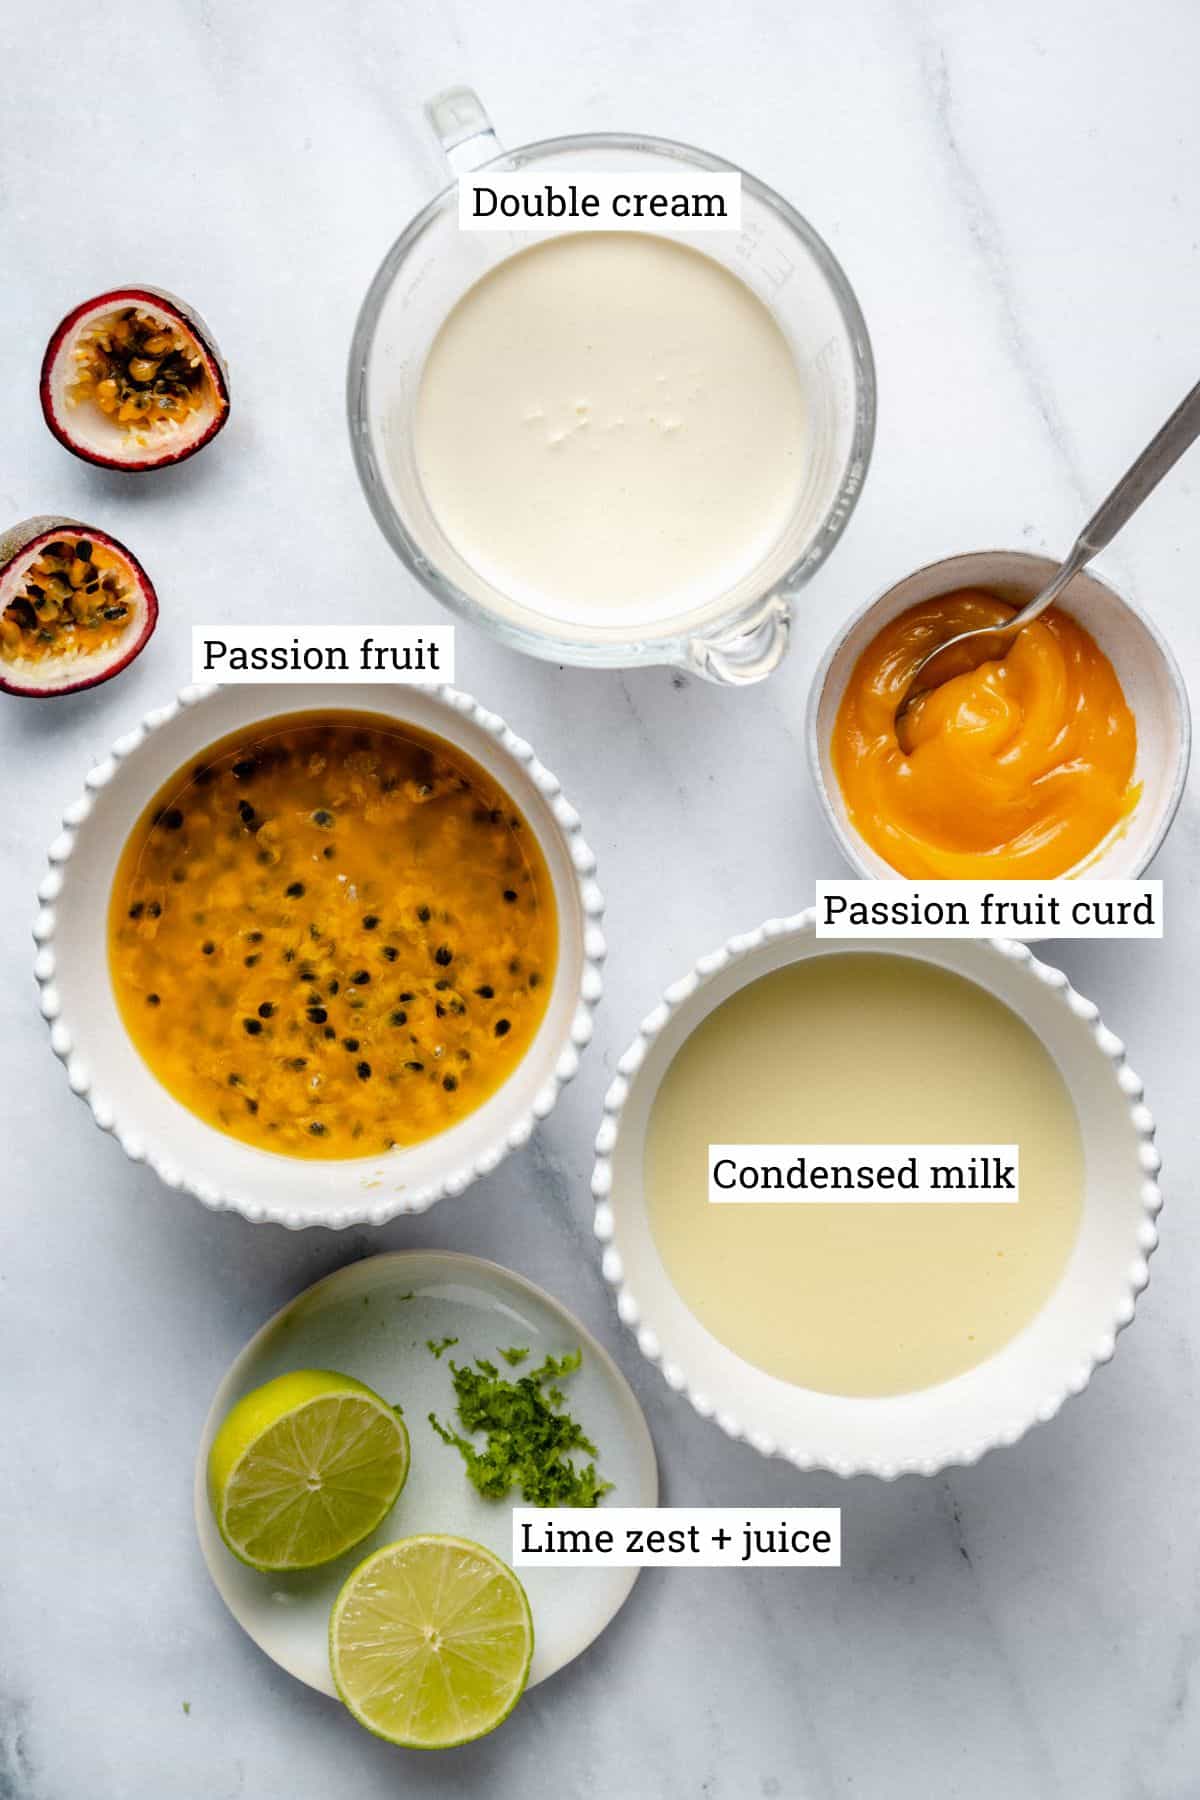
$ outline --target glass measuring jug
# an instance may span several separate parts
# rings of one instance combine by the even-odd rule
[[[460,232],[453,183],[416,216],[389,250],[364,300],[352,342],[348,382],[349,423],[356,466],[374,516],[400,559],[439,601],[510,646],[548,660],[601,667],[672,664],[719,683],[754,683],[774,670],[787,647],[794,598],[829,554],[854,509],[868,466],[874,430],[875,382],[869,339],[856,299],[836,259],[810,225],[782,198],[743,172],[741,230],[727,233],[672,232],[673,239],[715,258],[767,305],[792,351],[804,392],[807,431],[805,472],[786,528],[759,562],[721,593],[674,617],[639,620],[627,611],[585,621],[534,609],[479,573],[442,529],[421,485],[416,448],[415,417],[422,370],[438,329],[464,293],[503,260],[539,241],[538,233]],[[687,168],[726,171],[734,166],[707,153],[666,140],[622,134],[576,135],[502,151],[477,96],[458,88],[431,101],[428,113],[454,176],[483,167],[570,175],[600,169],[630,176]]]

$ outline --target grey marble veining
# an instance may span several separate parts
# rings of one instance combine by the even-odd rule
[[[2,706],[0,1086],[7,1181],[0,1216],[0,1800],[322,1800],[329,1794],[645,1800],[1189,1800],[1200,1792],[1200,1620],[1196,1073],[1200,814],[1191,793],[1156,870],[1168,883],[1164,944],[1065,946],[1056,956],[1128,1043],[1160,1124],[1168,1203],[1151,1286],[1113,1364],[1049,1426],[967,1472],[891,1486],[802,1476],[727,1441],[670,1394],[616,1325],[590,1238],[587,1180],[601,1093],[633,1026],[666,982],[724,935],[805,903],[816,876],[840,872],[803,767],[802,716],[813,667],[836,625],[866,596],[932,556],[992,544],[1064,550],[1086,511],[1196,376],[1199,13],[1187,0],[987,6],[980,0],[764,0],[737,10],[706,0],[531,0],[518,10],[474,0],[297,0],[290,8],[171,0],[153,10],[14,0],[1,19],[0,522],[55,508],[103,523],[134,546],[157,581],[164,614],[155,644],[118,683],[72,700]],[[433,616],[371,525],[350,465],[342,414],[344,356],[359,299],[386,245],[443,176],[419,108],[429,93],[463,79],[477,85],[507,142],[573,130],[636,127],[711,146],[776,184],[828,235],[861,295],[880,367],[880,426],[874,467],[848,537],[801,602],[794,654],[766,688],[728,695],[662,671],[593,675],[525,662],[461,628],[459,677],[534,743],[581,810],[609,901],[608,993],[583,1071],[537,1142],[459,1200],[374,1233],[292,1235],[211,1216],[127,1163],[70,1097],[34,1010],[27,922],[46,844],[91,759],[185,679],[192,621],[308,621],[327,608],[371,625]],[[557,1293],[613,1350],[643,1399],[671,1503],[843,1505],[846,1566],[838,1573],[649,1572],[591,1653],[532,1695],[493,1739],[438,1760],[394,1753],[270,1665],[234,1627],[206,1579],[189,1518],[192,1451],[212,1390],[232,1354],[281,1300],[344,1261],[382,1248],[437,1244],[495,1256]],[[235,416],[218,444],[188,466],[139,482],[74,465],[41,426],[34,373],[49,327],[79,297],[131,278],[183,292],[211,318],[234,371]],[[1186,672],[1200,670],[1198,461],[1184,462],[1104,564],[1167,629]]]

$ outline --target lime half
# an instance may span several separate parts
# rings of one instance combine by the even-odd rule
[[[361,1542],[387,1515],[404,1486],[409,1466],[408,1430],[393,1408],[362,1382],[332,1371],[306,1370],[283,1375],[242,1397],[225,1419],[213,1443],[208,1460],[208,1491],[216,1522],[226,1546],[242,1561],[264,1572],[306,1569],[331,1561]]]
[[[371,1553],[349,1576],[334,1606],[330,1623],[330,1661],[337,1692],[359,1723],[387,1741],[410,1748],[439,1749],[461,1744],[489,1733],[509,1716],[526,1686],[533,1649],[533,1626],[527,1597],[515,1573],[491,1551],[470,1540],[438,1534],[409,1537]]]

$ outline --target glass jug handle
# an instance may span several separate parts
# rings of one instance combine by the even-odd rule
[[[755,612],[732,627],[711,636],[700,635],[687,640],[685,665],[701,677],[718,684],[734,686],[749,685],[764,679],[778,666],[788,647],[791,619],[790,605],[787,599],[776,595],[768,597]]]
[[[477,94],[471,88],[457,87],[442,92],[427,102],[425,111],[452,173],[456,176],[471,172],[504,153],[496,136],[488,116]]]

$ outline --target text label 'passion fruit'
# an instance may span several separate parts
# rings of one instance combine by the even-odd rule
[[[293,682],[297,674],[319,675],[324,681],[341,685],[381,680],[407,684],[455,680],[455,639],[453,626],[419,627],[221,627],[219,635],[202,626],[192,627],[192,680],[201,683],[216,681],[226,685]]]

